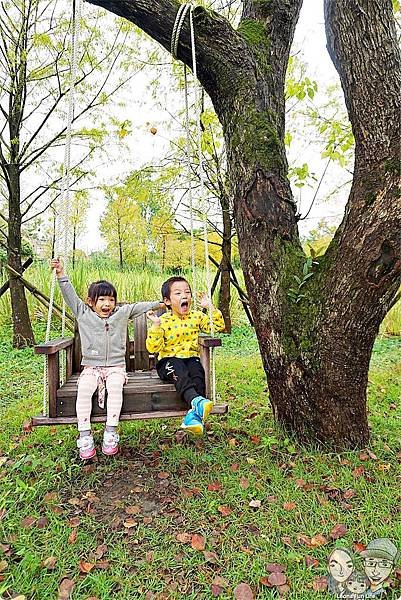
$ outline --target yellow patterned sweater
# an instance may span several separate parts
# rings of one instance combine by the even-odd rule
[[[159,359],[167,357],[187,358],[199,355],[198,336],[199,332],[210,333],[210,324],[209,313],[205,314],[197,310],[191,310],[187,314],[180,317],[169,311],[161,316],[161,323],[159,327],[154,325],[149,329],[146,342],[146,346],[148,351],[153,354],[158,354]],[[214,308],[212,315],[215,332],[224,330],[224,321],[220,310]]]

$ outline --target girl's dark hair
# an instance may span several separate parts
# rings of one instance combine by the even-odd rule
[[[191,289],[190,285],[186,279],[180,276],[174,276],[172,277],[171,277],[162,284],[161,291],[162,299],[166,298],[170,299],[171,288],[174,282],[183,282],[187,283],[190,289],[191,291]]]
[[[115,287],[109,282],[105,280],[100,280],[90,284],[88,291],[88,296],[92,302],[96,303],[100,296],[112,296],[117,302],[117,293]]]

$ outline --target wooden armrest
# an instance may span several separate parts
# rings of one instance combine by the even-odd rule
[[[156,368],[156,355],[152,354],[149,354],[149,371],[150,371]]]
[[[56,338],[58,339],[50,340],[45,343],[37,345],[34,348],[35,353],[40,354],[45,354],[49,355],[54,354],[58,352],[63,349],[65,349],[73,345],[74,338]]]
[[[198,339],[199,341],[199,345],[206,348],[222,346],[222,342],[220,338],[215,338],[210,336],[200,335]]]

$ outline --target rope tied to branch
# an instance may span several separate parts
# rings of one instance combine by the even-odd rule
[[[194,7],[189,3],[184,3],[179,7],[173,28],[171,40],[171,52],[174,58],[177,58],[179,40],[186,17],[189,12],[190,37],[191,41],[192,71],[195,84],[195,104],[197,111],[197,148],[199,164],[200,191],[203,226],[207,290],[208,296],[211,301],[211,280],[209,259],[207,217],[207,207],[205,179],[202,150],[201,115],[202,111],[200,103],[201,96],[199,81],[197,75],[197,68],[195,34],[193,19],[193,13]],[[186,143],[186,157],[188,180],[188,189],[190,209],[191,249],[191,260],[194,296],[196,300],[195,251],[193,216],[193,200],[191,176],[190,134],[187,67],[184,63],[185,113]],[[211,383],[212,399],[215,404],[216,398],[216,385],[214,347],[211,347]],[[212,310],[209,306],[209,319],[211,336],[215,335]]]

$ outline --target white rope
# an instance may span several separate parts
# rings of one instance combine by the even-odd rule
[[[190,140],[190,126],[189,117],[188,94],[188,89],[187,68],[184,64],[185,102],[185,115],[186,137],[186,157],[187,169],[188,189],[190,213],[190,225],[191,247],[191,260],[192,282],[193,295],[196,309],[197,306],[197,283],[196,276],[195,253],[194,221],[193,216],[193,196],[191,172]]]
[[[61,192],[58,206],[60,210],[58,216],[56,211],[55,256],[61,255],[65,266],[67,261],[69,242],[69,211],[71,151],[72,131],[72,125],[74,114],[75,92],[75,86],[77,78],[77,53],[82,11],[82,0],[73,0],[73,11],[71,41],[71,60],[69,88],[67,121],[64,156],[63,171],[63,178],[61,184]],[[54,301],[56,277],[55,270],[52,275],[46,330],[45,342],[49,342]],[[47,416],[48,386],[48,357],[47,354],[44,366],[43,385],[43,416]],[[62,319],[62,337],[64,337],[65,331],[65,303],[63,300]],[[65,375],[65,357],[63,353],[61,373],[63,380]]]
[[[179,39],[186,14],[189,9],[189,16],[193,73],[195,84],[195,105],[198,110],[197,119],[197,138],[199,169],[201,201],[201,210],[203,218],[203,225],[205,256],[206,277],[208,297],[212,300],[211,295],[211,281],[209,259],[207,222],[207,206],[205,194],[205,176],[203,166],[203,160],[201,138],[201,125],[200,86],[197,75],[196,49],[194,28],[193,21],[193,7],[187,3],[180,6],[173,29],[171,46],[171,50],[174,57],[177,56],[178,45]],[[185,93],[186,128],[187,142],[187,164],[190,204],[192,268],[195,274],[195,246],[193,240],[193,220],[192,191],[190,167],[190,133],[188,111],[188,90],[186,73],[186,69],[184,65]],[[212,400],[215,404],[216,396],[216,382],[214,352],[213,346],[211,349],[211,382]],[[214,336],[214,329],[212,309],[210,305],[209,310],[209,319],[211,335]]]

